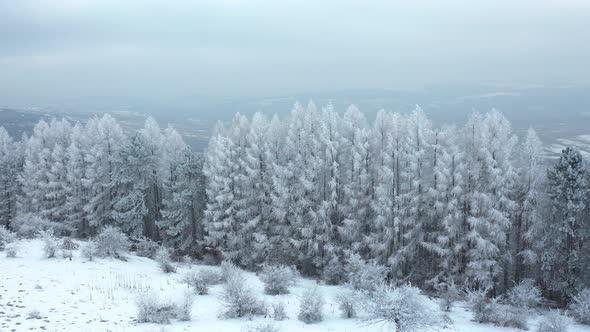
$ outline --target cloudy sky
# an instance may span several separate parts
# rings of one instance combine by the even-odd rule
[[[351,89],[411,89],[433,84],[581,85],[590,83],[590,0],[459,1],[343,0],[272,1],[242,0],[159,1],[143,0],[21,0],[0,2],[0,105],[21,104],[25,101],[54,100],[92,96],[114,96],[164,98],[187,95],[236,96],[263,96]]]

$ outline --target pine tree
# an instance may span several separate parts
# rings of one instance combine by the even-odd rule
[[[589,188],[588,179],[588,171],[581,156],[580,152],[568,147],[562,151],[559,161],[547,171],[547,192],[550,211],[544,223],[540,240],[543,247],[541,255],[541,265],[545,283],[549,288],[562,294],[564,299],[570,299],[587,281],[588,270],[584,270],[582,263],[588,248],[586,243],[590,235],[590,223],[584,214],[588,201]]]
[[[17,175],[21,167],[21,151],[18,145],[6,131],[3,127],[0,127],[0,225],[10,229],[12,228],[12,223],[17,214],[16,203],[16,199],[19,188],[18,178]]]

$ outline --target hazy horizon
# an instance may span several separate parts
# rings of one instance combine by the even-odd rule
[[[294,95],[349,90],[419,91],[431,86],[471,86],[484,85],[510,88],[587,86],[590,79],[590,45],[582,38],[590,20],[590,2],[578,0],[504,1],[481,1],[476,4],[466,1],[418,1],[410,3],[395,1],[325,1],[321,2],[287,1],[275,2],[236,0],[211,1],[207,0],[167,3],[156,1],[25,1],[0,3],[0,106],[29,105],[69,102],[86,98],[122,98],[171,103],[186,96],[245,98]]]

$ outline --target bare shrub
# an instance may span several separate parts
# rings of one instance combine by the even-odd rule
[[[335,299],[338,304],[340,310],[343,318],[356,318],[357,314],[357,310],[356,308],[358,301],[358,297],[354,292],[350,291],[345,291],[336,295]]]
[[[285,306],[283,302],[279,301],[272,303],[272,318],[276,321],[282,321],[288,318],[287,317]]]
[[[79,244],[69,237],[65,237],[62,239],[61,248],[63,250],[67,250],[71,251],[79,249]]]
[[[318,288],[314,287],[309,289],[305,291],[301,299],[298,317],[298,319],[302,321],[307,324],[319,322],[323,320],[323,311],[324,301],[323,297]]]
[[[8,229],[3,226],[0,226],[0,251],[3,251],[6,247],[7,245],[16,241],[17,237],[16,238],[16,233],[12,232]]]
[[[401,332],[422,331],[432,327],[436,327],[441,324],[436,304],[425,297],[420,295],[419,289],[408,285],[397,287],[381,284],[367,299],[365,310],[366,314],[363,318],[370,323],[386,322],[396,331]]]
[[[221,299],[224,304],[225,310],[221,313],[221,317],[226,318],[248,317],[266,314],[266,309],[264,303],[255,296],[254,291],[247,285],[245,280],[241,273],[234,271],[228,277],[225,282],[221,296]]]
[[[377,264],[364,261],[358,254],[353,254],[349,259],[346,268],[348,283],[353,289],[358,290],[371,292],[372,291],[385,280],[387,270],[385,267]]]
[[[567,332],[568,328],[571,323],[570,319],[562,314],[556,310],[551,310],[548,314],[543,317],[539,323],[537,330],[537,332]]]
[[[81,247],[81,255],[89,261],[93,261],[95,254],[96,256],[96,245],[94,241],[90,241]]]
[[[162,300],[152,293],[141,293],[138,297],[136,301],[138,311],[137,316],[137,323],[144,323],[169,324],[172,319],[186,320],[190,320],[190,314],[193,303],[193,298],[189,295],[184,296],[180,303],[175,303],[171,301]]]
[[[46,258],[54,258],[58,249],[60,244],[58,239],[54,236],[54,234],[52,230],[48,230],[44,231],[40,231],[39,233],[39,237],[43,242],[43,251]]]
[[[542,300],[541,290],[533,283],[535,282],[531,279],[525,279],[516,285],[508,291],[506,298],[507,302],[512,305],[517,307],[530,308],[528,309],[538,307]]]
[[[193,288],[194,292],[199,295],[204,295],[208,294],[210,285],[204,277],[201,271],[194,271],[187,274],[184,279],[188,286]]]
[[[129,244],[128,240],[126,235],[117,228],[110,226],[106,226],[98,235],[94,241],[95,245],[95,252],[96,256],[101,257],[106,257],[123,258],[123,254],[127,252]]]
[[[590,288],[584,288],[573,298],[569,306],[569,309],[571,314],[578,323],[590,325]]]
[[[16,258],[17,255],[19,250],[19,246],[18,243],[12,242],[14,243],[10,243],[5,246],[6,252],[6,257],[9,258]]]
[[[161,270],[165,273],[174,273],[176,272],[176,268],[172,263],[168,249],[164,247],[161,247],[156,254],[155,259],[159,266]]]
[[[264,289],[266,294],[270,295],[289,294],[289,287],[294,285],[296,280],[297,274],[292,268],[285,266],[265,265],[262,270],[260,274],[260,280],[264,283],[265,287]]]

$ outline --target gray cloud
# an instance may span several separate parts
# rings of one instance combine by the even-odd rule
[[[0,105],[52,97],[66,99],[70,96],[102,95],[165,98],[189,94],[204,94],[233,96],[264,95],[344,89],[392,89],[418,87],[429,84],[482,83],[535,84],[587,84],[590,76],[590,46],[585,35],[590,29],[590,5],[584,0],[462,1],[329,0],[325,1],[250,1],[244,0],[156,1],[73,0],[53,1],[20,0],[0,2]]]

